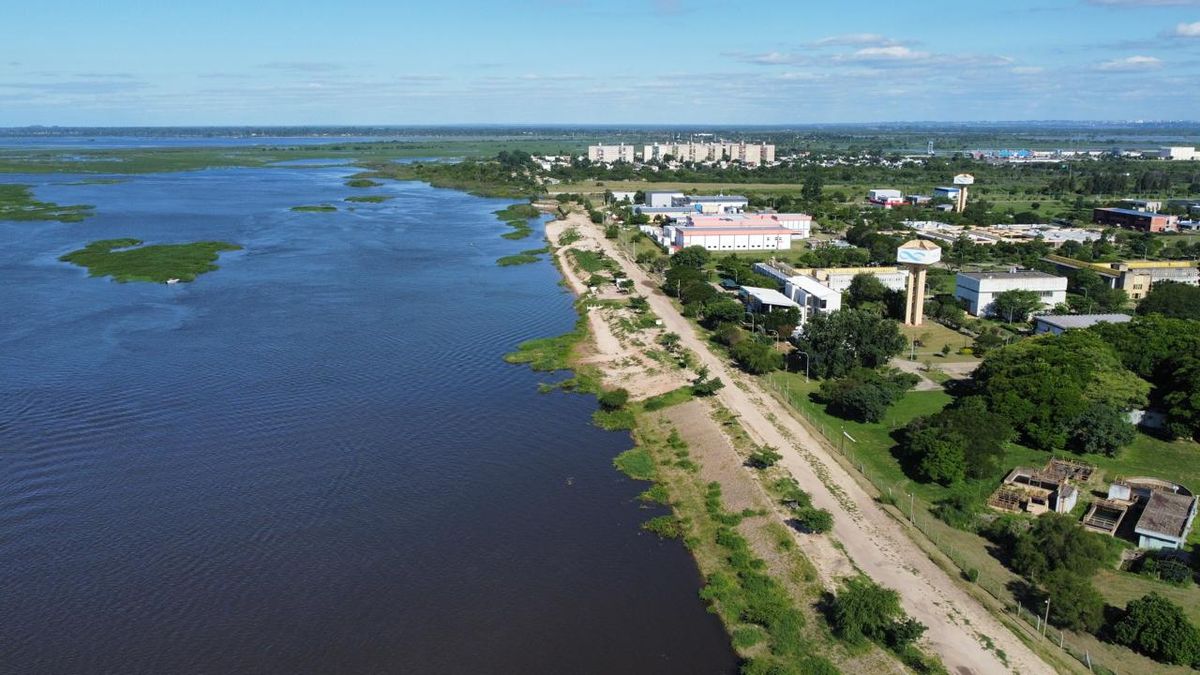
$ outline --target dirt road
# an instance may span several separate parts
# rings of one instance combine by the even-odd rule
[[[778,447],[784,456],[782,463],[812,496],[815,504],[834,513],[833,537],[844,547],[845,555],[861,570],[878,583],[899,591],[906,612],[929,627],[927,635],[928,646],[941,657],[947,668],[953,673],[1051,673],[1055,672],[940,569],[902,532],[901,526],[880,509],[873,499],[788,410],[762,390],[758,382],[741,374],[717,357],[646,273],[608,240],[594,234],[596,227],[583,216],[575,213],[565,225],[589,232],[589,238],[619,262],[663,322],[665,329],[681,335],[683,346],[694,352],[711,373],[728,383],[718,394],[719,401],[739,416],[744,427],[757,443]],[[844,575],[846,567],[825,551],[811,557],[826,580]],[[810,550],[814,542],[800,539],[800,544]]]

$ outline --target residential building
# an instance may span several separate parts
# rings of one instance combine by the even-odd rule
[[[1163,159],[1172,160],[1196,160],[1200,158],[1195,147],[1178,146],[1160,148],[1159,157]]]
[[[1093,212],[1093,222],[1102,225],[1108,225],[1148,232],[1165,232],[1178,230],[1178,216],[1160,214],[1124,208],[1096,208]]]
[[[1134,301],[1140,300],[1147,294],[1153,284],[1163,281],[1172,281],[1193,285],[1200,285],[1200,264],[1195,261],[1160,261],[1140,260],[1105,263],[1082,261],[1058,255],[1049,255],[1042,260],[1052,263],[1060,272],[1086,268],[1094,271],[1102,277],[1111,288],[1122,290]]]
[[[1013,290],[1031,291],[1038,294],[1043,308],[1050,308],[1066,301],[1067,278],[1048,274],[1034,270],[1019,270],[1015,268],[1005,272],[959,272],[956,278],[955,296],[966,301],[968,306],[967,311],[974,316],[984,316],[992,313],[995,297],[1002,292]]]
[[[700,162],[736,161],[756,166],[775,162],[775,145],[756,142],[718,142],[656,143],[643,146],[642,158],[644,162],[657,161],[666,161],[668,156],[676,161],[687,162]]]
[[[1040,315],[1034,317],[1035,324],[1034,333],[1039,334],[1043,333],[1062,334],[1065,330],[1087,328],[1102,323],[1125,323],[1131,321],[1131,316],[1126,314],[1089,314],[1087,315]]]
[[[590,145],[588,148],[588,159],[593,162],[600,163],[610,163],[618,161],[624,161],[632,164],[634,160],[634,146],[630,145],[626,145],[622,143],[617,145]]]

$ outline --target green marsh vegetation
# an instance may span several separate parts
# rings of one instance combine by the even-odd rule
[[[544,247],[537,249],[529,249],[514,255],[505,256],[497,260],[497,264],[502,267],[529,264],[537,262],[541,260],[540,256],[548,252],[548,248]]]
[[[360,165],[370,170],[359,175],[368,178],[379,177],[400,180],[416,180],[426,182],[435,187],[458,189],[479,196],[520,199],[527,199],[545,192],[538,179],[539,168],[528,153],[520,150],[501,150],[491,159],[467,159],[457,162],[417,162],[402,164],[391,162],[365,162]]]
[[[307,205],[291,207],[290,211],[297,212],[336,212],[337,208],[331,205],[324,204],[320,205]]]
[[[393,196],[387,195],[356,195],[345,198],[345,202],[364,203],[382,203],[394,198]]]
[[[241,250],[240,246],[224,242],[206,241],[183,244],[167,244],[144,246],[141,240],[129,238],[94,241],[83,248],[61,256],[59,260],[88,268],[89,276],[112,276],[117,282],[141,281],[162,283],[172,279],[188,282],[193,281],[198,275],[218,269],[215,263],[221,251]]]
[[[0,220],[78,222],[93,214],[93,207],[89,205],[80,205],[64,206],[49,202],[35,200],[29,186],[17,184],[2,184],[0,188]]]
[[[529,224],[530,220],[538,217],[541,213],[529,203],[511,205],[505,208],[494,212],[499,220],[505,223],[514,230],[501,235],[504,239],[517,240],[525,238],[531,235],[533,231]]]
[[[345,186],[353,188],[369,188],[382,186],[383,184],[368,178],[360,177],[353,177],[346,181]]]

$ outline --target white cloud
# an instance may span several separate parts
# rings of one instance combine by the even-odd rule
[[[841,56],[842,60],[855,61],[916,61],[928,59],[931,55],[927,52],[913,50],[904,46],[894,45],[881,47],[868,47],[859,49],[848,55]]]
[[[1195,38],[1200,38],[1200,21],[1190,23],[1179,23],[1175,28],[1172,35],[1176,37]]]
[[[1110,60],[1102,63],[1097,66],[1098,70],[1109,71],[1137,71],[1152,70],[1161,68],[1163,64],[1162,60],[1152,56],[1136,55],[1123,58]]]
[[[1043,72],[1044,68],[1040,66],[1018,66],[1011,69],[1014,74],[1022,75],[1037,74]]]
[[[811,43],[815,46],[832,46],[893,45],[900,44],[900,41],[895,40],[879,34],[869,33],[853,33],[826,37]]]

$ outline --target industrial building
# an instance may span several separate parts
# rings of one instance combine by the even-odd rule
[[[670,207],[678,205],[684,205],[686,196],[683,192],[675,191],[649,191],[644,193],[644,202],[645,206],[655,208]]]
[[[618,161],[633,163],[635,154],[634,146],[630,145],[626,145],[622,143],[617,145],[590,145],[588,148],[588,159],[593,162],[600,163],[610,163]]]
[[[1137,199],[1132,198],[1119,200],[1121,207],[1139,211],[1156,213],[1162,210],[1162,202],[1155,200]]]
[[[932,197],[937,198],[944,198],[953,201],[957,200],[961,192],[961,187],[943,186],[934,188]]]
[[[987,227],[976,227],[970,228],[933,221],[903,221],[904,225],[917,231],[918,237],[951,245],[961,237],[965,237],[969,242],[981,245],[993,245],[999,243],[1023,243],[1040,241],[1053,248],[1058,248],[1068,241],[1086,243],[1098,240],[1102,237],[1102,231],[1077,228],[1065,228],[1050,224],[1000,224]]]
[[[868,191],[867,197],[868,203],[885,208],[902,205],[906,202],[901,190],[889,189],[873,189]]]
[[[1133,209],[1117,208],[1096,208],[1093,212],[1093,222],[1100,225],[1114,226],[1148,232],[1160,233],[1161,232],[1178,231],[1178,216],[1153,213]]]
[[[1172,160],[1180,160],[1187,161],[1200,159],[1200,154],[1198,154],[1195,147],[1177,146],[1160,148],[1159,157],[1163,159]]]
[[[955,297],[965,300],[968,306],[967,311],[974,316],[985,316],[993,313],[993,305],[996,295],[1006,291],[1015,290],[1031,291],[1039,295],[1043,308],[1051,308],[1066,301],[1067,278],[1048,274],[1034,270],[1019,270],[1015,268],[1004,272],[961,272],[957,274],[956,281]]]
[[[1153,284],[1162,281],[1171,281],[1193,285],[1200,285],[1200,268],[1196,261],[1152,261],[1146,260],[1124,261],[1107,263],[1083,261],[1059,255],[1048,255],[1043,260],[1053,264],[1060,271],[1065,272],[1081,269],[1091,269],[1107,282],[1110,288],[1122,290],[1133,300],[1139,300],[1147,294]]]
[[[753,267],[756,272],[772,278],[783,286],[785,295],[800,306],[801,312],[801,325],[813,315],[841,310],[842,292],[846,290],[855,276],[859,274],[869,274],[877,277],[887,287],[893,290],[901,291],[905,289],[908,276],[908,271],[892,267],[837,268],[808,268],[798,269],[779,261],[756,263]]]
[[[755,223],[748,223],[741,219],[706,217],[695,225],[689,223],[665,226],[664,230],[671,232],[672,249],[676,250],[690,246],[699,246],[712,251],[767,250],[790,250],[794,231],[780,225],[766,225]]]
[[[718,214],[741,213],[748,207],[749,200],[745,196],[737,195],[698,195],[688,196],[681,192],[654,191],[645,193],[645,206],[652,209],[677,208],[689,213]]]
[[[1035,326],[1034,333],[1039,334],[1043,333],[1060,334],[1067,330],[1087,328],[1102,323],[1125,323],[1131,321],[1131,316],[1124,314],[1088,314],[1086,315],[1040,315],[1034,317]]]

